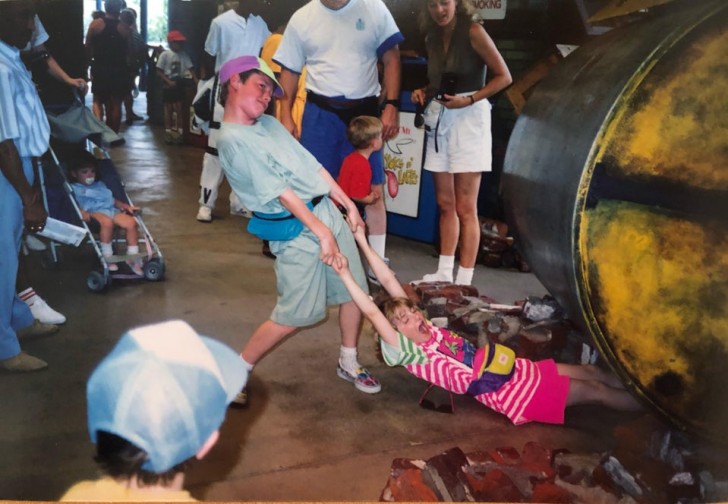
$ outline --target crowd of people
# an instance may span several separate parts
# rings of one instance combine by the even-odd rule
[[[184,51],[185,34],[173,29],[168,35],[169,49],[160,55],[156,70],[164,85],[166,141],[178,143],[182,93],[188,85],[209,90],[208,144],[202,159],[198,221],[211,223],[220,185],[225,178],[231,186],[230,212],[250,217],[248,230],[263,241],[274,261],[278,297],[271,314],[246,341],[239,354],[210,338],[202,337],[181,320],[130,329],[96,369],[87,383],[89,429],[104,475],[100,480],[80,483],[68,491],[63,500],[138,500],[163,490],[168,500],[190,500],[183,487],[188,460],[203,457],[217,440],[227,405],[248,403],[247,378],[257,364],[291,333],[324,320],[328,306],[339,305],[340,343],[336,374],[363,393],[379,393],[382,384],[358,361],[358,341],[363,314],[377,330],[386,364],[404,366],[411,374],[459,394],[468,394],[518,424],[530,421],[562,423],[566,406],[591,402],[629,411],[640,407],[615,378],[595,368],[513,358],[503,346],[478,350],[461,337],[432,325],[409,299],[387,263],[382,144],[399,133],[402,33],[382,0],[311,0],[271,30],[246,1],[212,19],[204,48],[199,84],[191,58]],[[424,169],[433,172],[440,217],[440,253],[437,272],[422,279],[471,285],[479,237],[477,199],[482,173],[491,170],[490,98],[511,84],[509,69],[482,24],[475,21],[470,0],[422,0],[421,22],[426,41],[428,86],[412,92],[412,100],[425,108],[426,146]],[[17,288],[22,235],[40,232],[47,218],[37,180],[37,160],[49,147],[48,119],[20,53],[45,43],[31,1],[9,0],[0,3],[0,202],[0,368],[7,371],[35,371],[48,364],[21,351],[19,341],[26,333],[42,334],[58,329],[59,315],[29,287]],[[118,132],[123,102],[132,97],[138,68],[129,51],[134,39],[141,53],[135,16],[124,10],[123,0],[105,0],[105,13],[92,22],[86,36],[95,113]],[[136,247],[133,207],[115,200],[96,179],[92,159],[77,159],[71,170],[85,216],[100,221],[103,245],[114,226],[124,227],[130,248]],[[86,79],[69,77],[50,57],[47,69],[61,82],[85,92]],[[381,284],[392,298],[381,310],[370,299],[367,277]],[[53,311],[56,322],[33,315],[33,304]],[[261,56],[265,46],[275,70]],[[455,251],[459,247],[459,267],[454,276]],[[134,121],[133,109],[127,107],[127,121]],[[518,409],[508,408],[518,396]],[[501,366],[492,366],[494,352]],[[302,117],[295,112],[303,102]]]

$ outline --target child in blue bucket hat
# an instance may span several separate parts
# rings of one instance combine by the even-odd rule
[[[87,383],[87,412],[90,437],[96,448],[95,459],[104,474],[99,480],[78,482],[61,497],[60,501],[154,501],[195,501],[183,488],[185,473],[191,460],[203,458],[217,441],[227,407],[236,394],[246,384],[248,374],[240,356],[228,346],[211,338],[198,335],[190,325],[179,319],[133,329],[124,334],[114,348],[94,370]]]

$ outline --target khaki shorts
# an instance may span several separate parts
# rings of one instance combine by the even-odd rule
[[[279,324],[295,327],[302,327],[314,324],[325,319],[328,305],[338,305],[352,300],[346,288],[335,271],[320,260],[320,242],[307,227],[299,236],[287,242],[270,242],[271,251],[276,255],[275,269],[276,273],[278,298],[270,319]],[[367,293],[368,287],[355,239],[341,213],[327,196],[314,209],[314,213],[332,232],[337,241],[340,251],[347,257],[352,274],[357,283]]]

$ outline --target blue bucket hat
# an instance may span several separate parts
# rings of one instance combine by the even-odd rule
[[[133,329],[124,334],[114,348],[94,370],[87,383],[88,428],[92,442],[96,443],[97,431],[105,431],[122,437],[147,453],[148,458],[141,468],[156,473],[164,472],[195,455],[207,440],[222,425],[228,405],[247,382],[248,373],[240,356],[228,346],[211,338],[198,335],[190,325],[180,319]]]

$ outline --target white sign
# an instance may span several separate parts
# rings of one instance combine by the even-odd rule
[[[399,134],[393,139],[388,140],[383,147],[384,165],[386,178],[385,185],[385,202],[387,211],[406,216],[417,218],[418,214],[422,168],[422,158],[424,142],[424,130],[415,128],[414,123],[415,114],[402,112],[400,116],[400,127]]]
[[[506,8],[507,0],[473,0],[473,4],[477,10],[477,17],[480,19],[504,19],[506,14]]]

